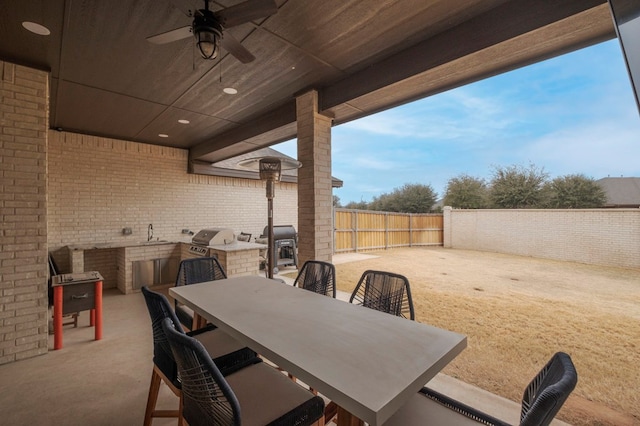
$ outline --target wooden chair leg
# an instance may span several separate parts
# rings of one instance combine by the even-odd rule
[[[338,408],[336,404],[332,401],[331,401],[325,406],[324,417],[324,423],[327,424],[333,420],[337,415]]]
[[[154,367],[152,374],[148,397],[145,413],[144,422],[144,426],[150,426],[155,408],[158,396],[161,383],[161,377],[159,376]]]
[[[149,391],[144,420],[144,426],[151,426],[152,420],[155,417],[177,417],[179,426],[183,426],[182,411],[182,392],[170,384],[164,376],[160,374],[156,367],[154,365]],[[174,394],[178,396],[180,401],[178,410],[157,410],[155,409],[160,388],[162,381],[165,381]]]
[[[183,396],[181,392],[179,399],[179,403],[178,420],[178,426],[185,426],[186,422],[184,421],[183,414]]]
[[[325,420],[323,415],[317,422],[313,423],[313,425],[311,426],[325,426]]]
[[[364,422],[339,406],[337,408],[337,415],[336,424],[339,426],[364,426]]]

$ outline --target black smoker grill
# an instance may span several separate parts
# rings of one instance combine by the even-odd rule
[[[274,245],[273,249],[275,254],[275,261],[276,267],[273,272],[278,273],[277,268],[285,266],[293,266],[297,267],[297,234],[295,228],[291,225],[283,225],[279,226],[274,226]],[[265,227],[261,236],[256,238],[256,242],[266,244],[268,244],[268,227]]]

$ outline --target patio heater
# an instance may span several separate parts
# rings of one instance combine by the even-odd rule
[[[275,196],[275,183],[280,181],[282,172],[284,170],[296,169],[301,167],[301,163],[293,159],[268,156],[268,157],[253,158],[240,161],[238,165],[245,168],[259,171],[261,180],[266,181],[266,196],[268,203],[267,211],[268,215],[268,250],[267,273],[269,278],[273,278],[273,273],[275,266],[274,240],[273,221],[273,199]]]

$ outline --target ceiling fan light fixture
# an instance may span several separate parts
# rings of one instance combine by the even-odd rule
[[[222,36],[222,28],[209,10],[201,10],[202,15],[197,15],[194,20],[193,25],[193,33],[196,39],[196,44],[201,55],[205,59],[214,59],[217,57],[219,49],[219,43]]]

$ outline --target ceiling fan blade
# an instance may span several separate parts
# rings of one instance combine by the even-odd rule
[[[256,59],[242,44],[229,34],[225,33],[220,41],[220,45],[231,54],[238,59],[241,63],[249,63]]]
[[[191,26],[187,26],[179,28],[159,34],[153,36],[147,37],[147,41],[156,44],[164,44],[183,39],[190,37],[192,34]]]
[[[225,28],[230,28],[256,19],[266,17],[274,14],[279,10],[274,0],[248,0],[244,2],[219,11],[214,12],[214,14],[221,22]]]

